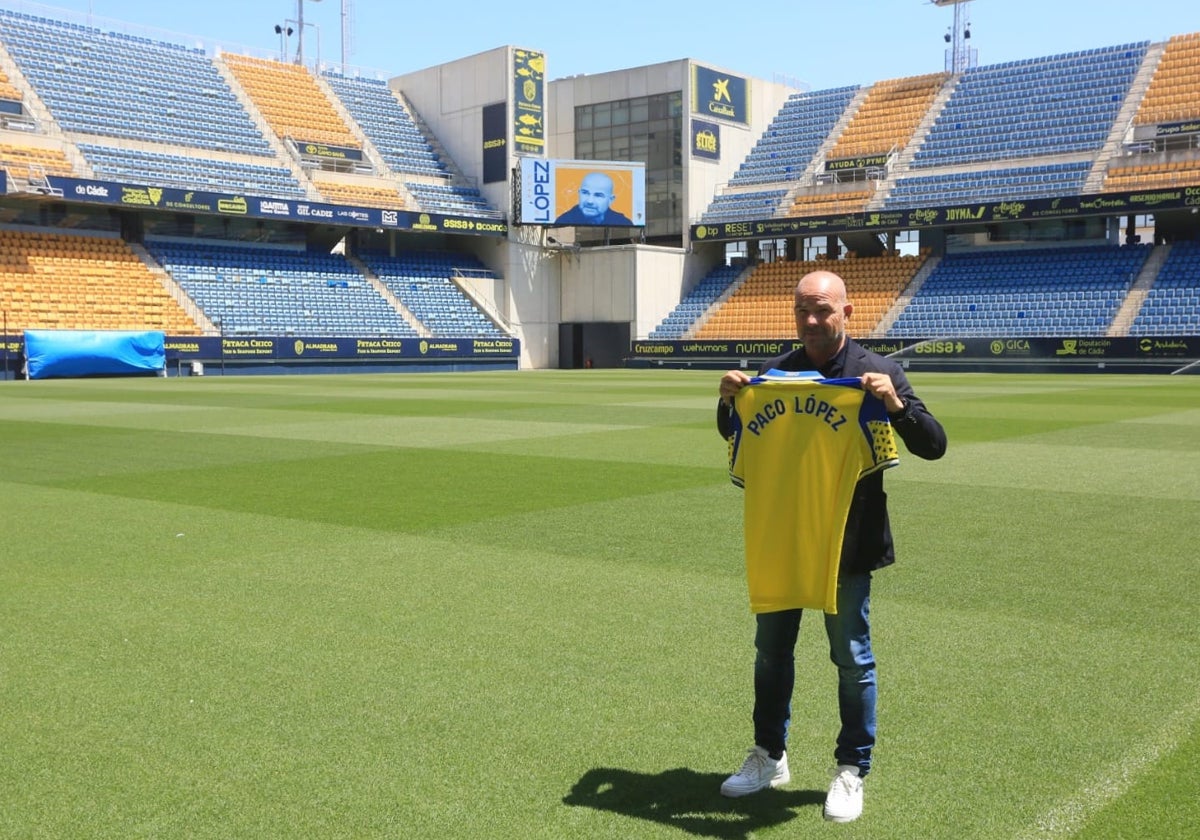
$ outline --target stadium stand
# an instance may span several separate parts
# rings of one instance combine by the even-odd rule
[[[1135,125],[1153,125],[1191,119],[1200,117],[1200,32],[1176,35],[1168,40],[1153,78],[1143,97],[1134,120]]]
[[[362,143],[333,107],[306,67],[226,52],[222,59],[280,139],[289,139],[298,144],[315,143],[350,149],[361,149]]]
[[[1186,241],[1171,245],[1169,253],[1129,329],[1129,334],[1134,336],[1159,335],[1198,334],[1197,326],[1200,322],[1200,242]]]
[[[74,168],[62,150],[37,146],[0,142],[0,168],[4,168],[11,175],[17,175],[28,179],[36,173],[69,176],[75,175]]]
[[[912,159],[912,166],[917,168],[1095,151],[1100,151],[1148,48],[1148,42],[1131,44],[972,68],[965,71]]]
[[[777,189],[748,192],[728,192],[716,196],[701,218],[701,222],[709,224],[732,220],[769,218],[777,214],[780,203],[788,193],[786,189]]]
[[[1090,161],[1072,162],[915,176],[899,178],[891,189],[885,201],[885,208],[933,206],[962,202],[981,202],[1011,199],[1027,199],[1080,194],[1091,168]]]
[[[313,175],[312,181],[325,199],[331,203],[367,207],[374,207],[394,209],[405,209],[406,203],[394,186],[377,186],[373,184],[349,183],[332,180],[330,176]]]
[[[803,274],[822,269],[835,270],[845,279],[849,296],[855,303],[854,315],[847,324],[847,332],[856,337],[869,336],[920,268],[926,256],[905,256],[888,254],[881,256],[840,260],[834,266],[829,260],[779,261],[757,265],[723,304],[695,329],[695,339],[731,338],[795,338],[796,326],[791,304],[792,293]]]
[[[451,184],[439,184],[411,181],[406,181],[404,186],[417,200],[423,210],[434,212],[467,215],[483,218],[503,218],[503,213],[491,207],[477,188],[460,186]]]
[[[820,216],[862,211],[875,192],[874,184],[865,188],[858,186],[852,186],[848,189],[837,186],[797,194],[794,203],[787,216],[794,217]]]
[[[1183,186],[1200,182],[1200,160],[1177,160],[1148,163],[1111,164],[1107,171],[1104,186],[1105,191],[1125,191]]]
[[[405,230],[404,213],[349,237],[334,224],[220,216],[177,219],[135,207],[81,209],[61,194],[34,189],[42,177],[55,176],[494,220],[506,218],[456,165],[404,92],[379,79],[180,45],[0,8],[0,111],[26,121],[0,136],[0,161],[9,190],[0,200],[0,286],[10,327],[163,329],[173,335],[507,337],[484,290],[506,285],[454,236]],[[649,332],[650,339],[791,339],[796,334],[789,293],[805,271],[832,267],[845,277],[856,308],[848,330],[859,337],[1200,335],[1200,243],[1186,206],[1173,218],[1116,210],[1104,217],[972,228],[970,213],[996,204],[1200,186],[1200,87],[1200,32],[1156,44],[1133,43],[825,90],[777,94],[781,103],[741,161],[725,160],[728,177],[696,221],[712,225],[770,220],[782,231],[776,242],[682,242],[708,265],[722,258]],[[886,230],[870,229],[804,237],[805,223],[886,210],[918,211],[954,205],[961,226],[919,233],[920,254],[900,257]],[[518,244],[568,264],[580,252],[545,240]],[[522,270],[523,259],[499,251],[491,264]],[[1155,244],[1135,244],[1134,227],[1153,230]]]
[[[172,44],[0,9],[0,39],[59,127],[68,132],[262,156],[271,154],[271,148],[205,52]]]
[[[199,335],[199,327],[126,243],[115,237],[85,236],[53,232],[0,229],[0,290],[6,301],[6,320],[10,329],[152,329],[175,335]]]
[[[367,250],[359,255],[363,262],[430,332],[433,337],[463,336],[485,338],[500,338],[506,334],[468,298],[454,280],[456,275],[469,274],[480,277],[493,277],[492,273],[476,259],[466,254],[438,252],[410,252],[395,257]]]
[[[730,181],[731,186],[780,183],[797,180],[804,174],[817,150],[828,136],[859,90],[859,86],[851,86],[817,92],[793,94],[786,102]]]
[[[944,72],[882,81],[871,86],[864,101],[827,156],[828,161],[883,154],[906,147],[920,122],[948,77]]]
[[[692,325],[711,308],[743,271],[743,267],[721,265],[707,273],[683,298],[680,302],[649,335],[650,339],[665,340],[685,338]]]
[[[98,177],[121,182],[188,189],[195,189],[286,198],[305,198],[305,191],[289,170],[276,165],[258,164],[208,158],[189,155],[101,146],[89,143],[79,143],[78,147]]]
[[[355,77],[349,77],[327,70],[324,77],[349,112],[381,155],[392,172],[448,179],[450,174],[431,144],[423,135],[407,110],[384,81]]]
[[[306,252],[298,249],[185,242],[147,238],[146,248],[225,335],[388,336],[415,337],[418,333],[386,299],[341,255]]]
[[[1104,335],[1138,275],[1149,253],[1149,246],[1093,245],[948,254],[943,258],[887,332],[889,337],[980,336]]]
[[[19,111],[24,99],[23,95],[11,82],[7,74],[0,68],[0,102],[7,103],[9,107],[4,107],[4,110],[15,112]],[[14,109],[13,105],[17,105]]]

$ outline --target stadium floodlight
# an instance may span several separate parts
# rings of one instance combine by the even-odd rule
[[[966,6],[972,0],[928,0],[934,5],[941,7],[954,6],[954,19],[953,24],[944,35],[944,41],[952,46],[946,51],[946,69],[953,73],[958,73],[977,65],[977,52],[969,47],[967,43],[971,37],[969,14]]]
[[[274,32],[280,36],[280,62],[286,61],[287,51],[287,40],[296,31],[290,26],[286,25],[287,21],[283,25],[277,24],[274,27]]]

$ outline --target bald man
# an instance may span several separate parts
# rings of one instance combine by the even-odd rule
[[[609,207],[616,196],[612,177],[602,172],[591,172],[584,176],[578,190],[578,203],[556,219],[555,225],[631,226],[633,222],[627,217]]]
[[[894,562],[895,557],[881,470],[858,480],[846,520],[837,579],[837,613],[823,615],[832,660],[838,671],[838,702],[841,726],[834,753],[836,767],[823,812],[826,819],[846,823],[862,815],[863,781],[870,770],[876,735],[876,665],[871,648],[869,610],[871,574]],[[929,461],[942,457],[947,445],[945,431],[914,392],[901,366],[862,347],[845,333],[854,309],[842,278],[830,271],[816,271],[803,276],[794,291],[795,330],[804,347],[766,361],[759,370],[814,371],[824,379],[859,378],[863,391],[882,401],[894,430],[910,453]],[[721,794],[735,798],[790,781],[786,750],[795,672],[793,654],[803,610],[756,613],[753,726],[755,743],[739,771],[722,783]],[[730,370],[720,378],[717,426],[723,437],[730,437],[733,398],[752,378],[745,370]]]

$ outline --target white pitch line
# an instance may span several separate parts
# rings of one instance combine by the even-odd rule
[[[1073,836],[1083,829],[1091,818],[1104,807],[1124,794],[1163,757],[1174,751],[1188,734],[1190,727],[1200,715],[1200,699],[1196,699],[1175,713],[1160,730],[1139,749],[1126,755],[1118,762],[1110,766],[1105,774],[1071,798],[1061,803],[1037,819],[1033,828],[1022,836],[1023,840],[1051,840]]]

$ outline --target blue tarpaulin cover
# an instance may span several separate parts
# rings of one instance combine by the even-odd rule
[[[24,336],[28,375],[30,379],[100,375],[134,375],[165,370],[165,339],[163,331],[26,330]]]

